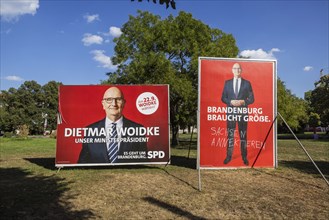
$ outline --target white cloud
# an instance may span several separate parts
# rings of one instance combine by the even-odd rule
[[[91,15],[87,14],[85,15],[84,16],[85,20],[86,18],[87,23],[92,23],[96,21],[100,21],[99,15],[97,14]]]
[[[120,37],[122,33],[121,29],[117,27],[112,26],[112,27],[109,28],[109,33],[107,34],[113,37]]]
[[[15,75],[11,76],[7,76],[3,78],[7,80],[10,81],[24,81],[24,79],[18,76],[13,76]]]
[[[272,48],[270,51],[271,53],[276,52],[280,52],[282,51],[278,48]]]
[[[245,50],[240,52],[240,56],[245,57],[251,58],[254,59],[276,59],[274,55],[275,52],[280,52],[280,49],[276,48],[273,48],[269,51],[265,51],[261,48],[257,50]]]
[[[111,69],[115,69],[116,67],[116,66],[112,64],[111,57],[104,55],[105,51],[101,50],[94,50],[90,52],[94,55],[93,59],[99,63],[100,63],[100,65],[104,68]]]
[[[35,15],[39,6],[39,0],[1,0],[0,3],[0,11],[1,19],[8,22],[13,21],[18,21],[19,17],[24,15],[27,14]]]
[[[314,69],[313,68],[312,66],[305,66],[303,70],[306,72],[308,72]]]
[[[89,34],[90,33],[86,33],[83,38],[82,41],[83,42],[85,46],[89,46],[93,44],[102,44],[103,42],[103,38],[101,36]]]

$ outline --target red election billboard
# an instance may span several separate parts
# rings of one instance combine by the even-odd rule
[[[276,111],[276,60],[268,60],[235,59],[219,58],[213,58],[199,57],[199,104],[198,119],[199,125],[198,132],[198,167],[206,169],[217,168],[223,169],[228,168],[259,167],[276,167],[276,125],[275,121]]]
[[[134,164],[166,164],[170,159],[169,136],[169,85],[98,85],[96,86],[59,86],[59,112],[57,132],[56,161],[56,167],[73,166],[113,165]]]

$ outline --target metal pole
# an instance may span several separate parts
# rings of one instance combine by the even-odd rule
[[[193,133],[194,129],[194,125],[193,125],[191,134],[190,139],[190,141],[188,151],[188,160],[190,156],[190,152],[192,141]]]
[[[253,168],[256,162],[257,161],[260,154],[263,149],[263,148],[265,145],[267,139],[277,118],[277,116],[276,116],[272,123],[268,132],[258,153],[251,167]]]
[[[198,179],[199,185],[198,183],[200,193],[201,191],[201,174],[200,167],[198,167]]]
[[[294,133],[290,127],[279,112],[278,113],[278,114],[281,118],[290,131],[292,133],[296,140],[302,148],[303,149],[305,153],[311,161],[316,168],[327,184],[329,187],[329,183],[328,181],[323,174],[316,164],[307,151],[299,140]]]

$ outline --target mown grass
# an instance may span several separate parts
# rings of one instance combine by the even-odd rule
[[[27,140],[23,140],[0,138],[0,166],[1,218],[6,219],[329,219],[329,187],[319,174],[301,148],[295,140],[278,140],[278,157],[279,167],[275,169],[205,170],[201,170],[202,192],[198,190],[198,173],[196,169],[196,142],[186,142],[189,138],[185,136],[179,146],[171,149],[172,157],[171,164],[167,166],[136,166],[65,168],[58,172],[54,165],[55,159],[55,140],[47,138],[31,138]],[[302,143],[326,177],[329,180],[329,142],[325,140],[301,140]],[[188,159],[188,148],[190,148],[190,154]]]
[[[295,136],[299,139],[314,139],[315,134],[312,133],[314,132],[305,132],[303,133],[299,133],[295,134]],[[294,135],[293,134],[289,133],[285,133],[287,134],[278,134],[278,139],[294,139]],[[328,139],[329,137],[329,135],[324,132],[318,132],[316,133],[317,139]]]

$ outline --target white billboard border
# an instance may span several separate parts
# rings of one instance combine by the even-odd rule
[[[166,86],[167,88],[168,108],[168,138],[169,152],[168,150],[169,156],[168,161],[158,162],[148,162],[120,163],[112,163],[114,164],[108,163],[88,163],[80,164],[76,163],[64,164],[66,163],[60,164],[56,163],[56,155],[55,158],[55,167],[58,168],[57,172],[59,172],[62,168],[67,167],[95,167],[106,166],[111,167],[122,166],[126,166],[133,165],[131,166],[142,165],[166,165],[166,166],[171,163],[171,153],[170,132],[170,85],[168,84],[135,84],[133,85],[119,84],[119,86]],[[116,84],[112,84],[108,86],[116,86]],[[57,140],[56,142],[56,153],[57,151]],[[78,85],[73,85],[76,86],[80,86]],[[66,85],[64,86],[68,86],[70,85]],[[82,86],[86,86],[88,85],[84,85]],[[103,85],[98,85],[101,86]]]
[[[273,149],[273,168],[277,168],[278,163],[277,160],[277,120],[275,120],[277,116],[277,60],[273,59],[257,59],[237,58],[233,58],[213,57],[199,57],[198,60],[198,99],[197,122],[198,133],[197,152],[197,166],[199,177],[199,189],[201,192],[201,175],[200,170],[203,169],[219,170],[232,169],[241,169],[254,168],[252,167],[200,167],[200,130],[200,116],[201,94],[201,60],[221,60],[241,62],[271,62],[273,67],[273,92],[272,90],[274,106],[273,111],[273,121],[272,125],[273,133],[274,148]]]

